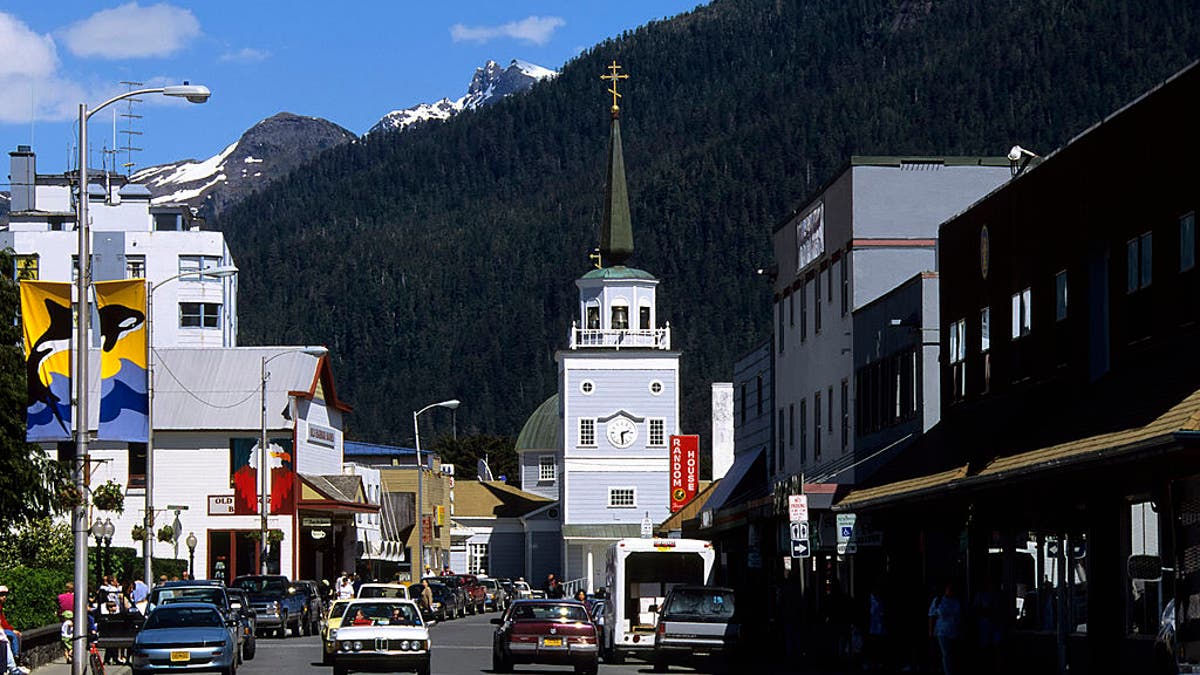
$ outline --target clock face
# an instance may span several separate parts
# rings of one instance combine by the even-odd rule
[[[624,449],[630,446],[637,440],[638,432],[636,425],[628,419],[623,417],[617,417],[607,423],[607,437],[610,443],[615,447]]]

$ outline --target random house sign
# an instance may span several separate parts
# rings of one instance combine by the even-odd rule
[[[329,447],[335,447],[336,443],[336,433],[334,429],[311,423],[308,424],[308,442]]]
[[[699,458],[699,435],[671,435],[670,440],[670,512],[677,512],[695,497],[698,490]]]

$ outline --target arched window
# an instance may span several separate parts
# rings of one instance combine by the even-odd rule
[[[610,328],[616,330],[628,330],[629,326],[629,309],[628,302],[624,299],[617,298],[612,304],[612,318]]]
[[[648,299],[643,298],[639,304],[639,328],[642,330],[651,330],[651,307]]]
[[[585,329],[596,330],[601,329],[600,310],[599,303],[590,302],[586,305],[585,312]]]

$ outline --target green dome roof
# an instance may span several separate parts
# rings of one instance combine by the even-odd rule
[[[557,448],[561,429],[561,421],[559,415],[559,394],[554,394],[543,402],[528,419],[517,438],[515,449],[519,452],[525,450],[548,450]]]
[[[655,280],[654,276],[647,272],[642,270],[621,266],[614,266],[600,269],[594,269],[583,275],[582,279],[605,279],[628,280]]]

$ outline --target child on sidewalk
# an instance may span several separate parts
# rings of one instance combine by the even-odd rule
[[[61,627],[61,640],[63,645],[65,662],[72,663],[72,641],[74,632],[73,621],[73,611],[67,610],[62,612],[63,620]]]

